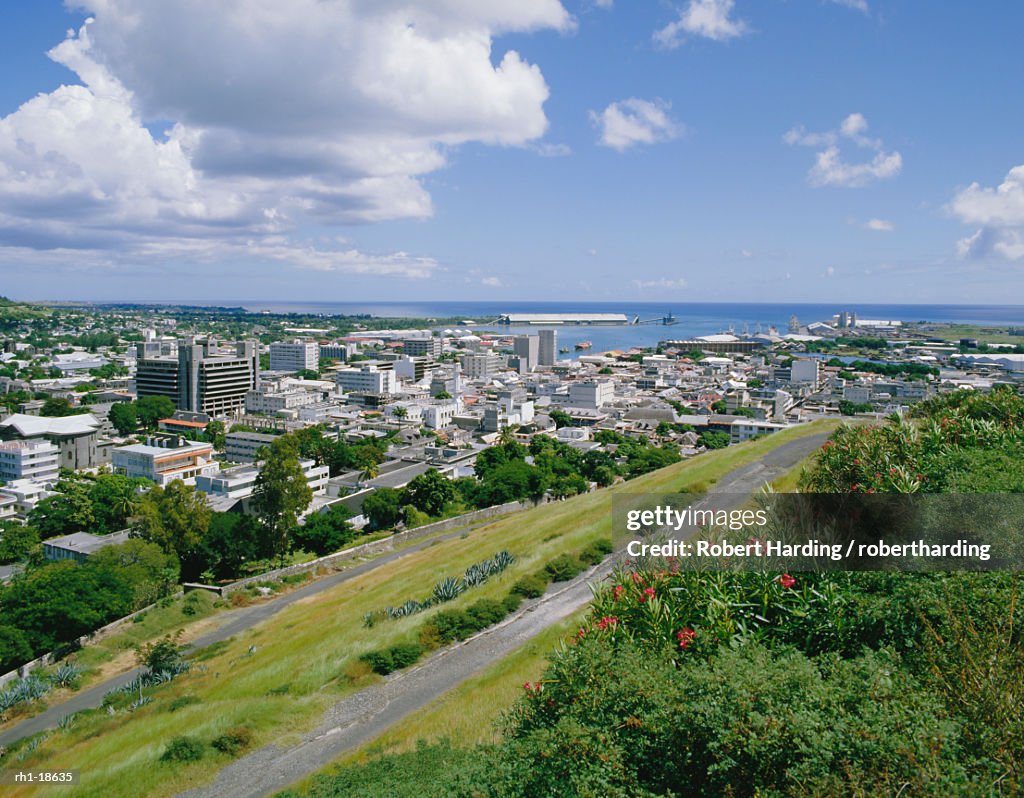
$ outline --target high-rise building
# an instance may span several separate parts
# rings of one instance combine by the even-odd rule
[[[525,362],[525,371],[532,371],[539,363],[539,358],[540,340],[538,336],[526,335],[517,335],[513,341],[513,350],[516,357]]]
[[[432,337],[428,338],[414,338],[404,340],[402,346],[404,354],[408,356],[428,356],[436,358],[440,356],[442,352],[442,342],[440,338]]]
[[[257,345],[254,341],[237,342],[233,351],[219,352],[211,341],[197,343],[182,340],[179,344],[176,358],[162,357],[139,357],[136,368],[136,392],[139,398],[156,395],[166,396],[174,401],[178,409],[202,413],[212,416],[233,414],[243,411],[247,392],[254,389],[258,383],[259,363]]]
[[[287,342],[275,342],[270,344],[269,351],[269,369],[273,371],[296,372],[304,370],[317,371],[319,366],[320,346],[316,341],[296,341]]]
[[[542,366],[553,366],[557,359],[557,331],[553,329],[548,329],[539,331],[539,337],[538,358],[537,365]]]
[[[468,379],[486,379],[491,377],[505,366],[504,358],[490,352],[478,352],[463,355],[461,359],[462,369]]]

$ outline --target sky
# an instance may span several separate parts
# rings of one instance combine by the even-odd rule
[[[24,0],[6,5],[0,45],[0,293],[17,299],[265,301],[486,300],[1024,303],[1024,50],[1019,43],[1024,4],[1010,0],[631,0],[160,0]]]

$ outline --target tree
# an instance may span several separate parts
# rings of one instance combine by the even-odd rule
[[[390,528],[396,525],[402,518],[401,492],[391,488],[383,488],[376,490],[364,499],[362,506],[362,513],[367,517],[371,531]]]
[[[713,430],[709,430],[699,434],[699,444],[708,449],[718,449],[727,447],[731,439],[729,433]]]
[[[430,469],[412,479],[406,487],[402,499],[402,503],[411,505],[430,516],[438,516],[442,514],[445,508],[455,497],[456,493],[454,485],[436,469]]]
[[[39,532],[31,526],[23,525],[8,521],[0,521],[0,565],[20,561],[25,558],[32,549],[40,543]]]
[[[393,416],[401,421],[408,417],[408,410],[406,407],[399,405],[394,408],[392,412]]]
[[[5,673],[33,659],[33,651],[23,632],[15,627],[5,624],[0,626],[0,671]]]
[[[54,649],[129,613],[132,608],[132,590],[130,585],[112,569],[83,567],[72,561],[62,561],[50,564],[15,577],[0,595],[0,615],[4,621],[22,632],[35,655]]]
[[[488,472],[481,482],[478,494],[478,501],[481,506],[490,506],[528,498],[540,498],[545,492],[547,485],[547,478],[542,470],[521,460],[513,460],[500,465]]]
[[[61,397],[51,397],[44,402],[43,406],[40,410],[40,415],[51,417],[60,417],[89,412],[87,409],[73,406],[68,399]]]
[[[109,412],[108,417],[111,423],[120,434],[125,435],[129,435],[137,430],[139,422],[135,404],[131,402],[118,402],[112,406]]]
[[[122,544],[104,547],[90,556],[86,567],[112,569],[128,582],[133,591],[133,609],[144,607],[171,593],[178,580],[180,568],[177,558],[172,554],[165,553],[157,544],[138,539],[131,539]]]
[[[435,394],[433,398],[440,400],[453,399],[452,395],[448,391],[442,390]]]
[[[178,636],[165,635],[165,637],[136,648],[136,657],[138,665],[146,668],[151,673],[169,672],[173,673],[181,664],[185,648],[178,643]]]
[[[37,529],[42,539],[93,530],[96,524],[92,501],[86,484],[77,480],[62,480],[56,484],[57,494],[39,501],[31,510],[28,518],[30,525]]]
[[[233,579],[244,575],[246,564],[264,559],[270,556],[272,552],[262,526],[251,516],[230,512],[214,512],[202,544],[202,557],[205,570],[210,570],[216,579]]]
[[[302,369],[295,373],[296,378],[306,380],[317,380],[321,377],[318,371],[307,369]]]
[[[207,441],[212,444],[214,449],[220,451],[224,449],[226,441],[226,432],[224,423],[218,420],[214,419],[207,424],[204,434]]]
[[[148,430],[155,430],[159,420],[173,416],[176,409],[175,403],[169,398],[165,396],[148,396],[140,399],[136,402],[136,411],[138,419],[142,426]]]
[[[289,436],[282,436],[274,441],[267,449],[255,485],[252,500],[253,510],[263,526],[273,551],[283,562],[290,546],[292,534],[298,525],[298,518],[308,508],[313,496],[298,459],[298,443]]]
[[[564,411],[556,408],[549,411],[548,415],[551,419],[556,424],[556,428],[561,428],[571,426],[573,425],[573,421],[570,415]]]
[[[159,546],[167,553],[175,553],[181,564],[182,578],[187,581],[196,578],[201,571],[200,547],[209,528],[211,513],[204,495],[193,486],[185,485],[181,480],[175,480],[165,488],[157,486],[150,490],[140,501],[138,512],[133,521],[138,536]]]
[[[322,512],[314,513],[308,516],[302,525],[298,526],[293,533],[293,544],[302,550],[323,556],[338,550],[355,537],[355,531],[349,520],[351,514],[343,507],[335,507]]]
[[[89,497],[92,504],[93,513],[99,531],[112,532],[124,529],[128,524],[128,519],[135,514],[140,499],[137,489],[147,481],[140,479],[134,479],[118,474],[100,474],[89,488]]]

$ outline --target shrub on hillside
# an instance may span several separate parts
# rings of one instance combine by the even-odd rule
[[[534,574],[525,576],[519,579],[512,587],[512,593],[519,595],[526,599],[538,598],[544,594],[546,590],[548,581],[545,575]]]
[[[564,582],[572,579],[584,570],[584,564],[579,559],[568,554],[561,554],[545,565],[544,570],[553,582]]]
[[[588,565],[596,565],[603,561],[606,556],[612,553],[613,547],[611,540],[605,539],[600,539],[593,542],[583,549],[579,556],[580,561]]]
[[[211,744],[214,749],[233,757],[250,746],[252,741],[252,733],[250,729],[244,726],[236,726],[214,739]]]
[[[189,736],[179,736],[174,738],[169,742],[160,759],[166,762],[191,762],[200,760],[206,752],[206,746],[197,738]]]

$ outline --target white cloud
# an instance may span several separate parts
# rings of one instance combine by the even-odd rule
[[[754,253],[747,249],[741,249],[740,253],[742,257],[749,259],[753,257]]]
[[[895,230],[895,226],[891,221],[875,218],[871,218],[863,224],[864,228],[872,231],[889,232]]]
[[[500,278],[495,276],[487,276],[480,280],[481,284],[488,287],[492,287],[499,288],[504,287],[504,284]]]
[[[716,41],[723,41],[742,36],[750,30],[745,21],[731,18],[735,0],[689,0],[687,6],[681,10],[678,19],[653,33],[654,41],[659,45],[670,49],[680,46],[688,35],[704,37]]]
[[[611,103],[601,112],[590,111],[591,122],[600,130],[599,143],[622,152],[636,144],[650,144],[667,141],[677,138],[684,130],[683,126],[672,120],[669,115],[670,104],[657,98],[652,101],[635,98],[631,98]]]
[[[824,275],[825,276],[830,278],[834,276],[837,270],[832,266],[828,266],[825,270]]]
[[[882,141],[865,136],[869,124],[862,114],[854,113],[846,117],[837,129],[816,133],[808,133],[803,126],[798,126],[784,133],[783,140],[786,144],[813,147],[825,147],[816,154],[815,161],[808,175],[809,184],[816,186],[862,187],[876,181],[892,178],[899,174],[902,168],[902,156],[898,151],[887,152]],[[851,163],[844,160],[840,145],[845,141],[849,141],[859,148],[873,150],[875,154],[869,161]]]
[[[235,3],[210,3],[203,0],[80,0],[93,18],[50,51],[50,58],[76,72],[81,82],[38,95],[0,121],[0,245],[40,251],[57,247],[139,252],[147,245],[189,240],[222,245],[227,253],[274,236],[292,236],[297,228],[430,216],[433,205],[420,179],[445,166],[448,149],[469,142],[506,146],[530,146],[544,136],[548,87],[539,69],[512,50],[494,53],[493,40],[498,33],[572,29],[573,21],[559,0],[334,0],[247,0],[242,14]],[[341,250],[326,256],[341,268],[362,269],[363,259]],[[300,261],[303,243],[283,245]],[[145,125],[166,124],[167,132],[154,136]]]
[[[1000,185],[995,188],[982,187],[976,182],[957,194],[949,205],[948,210],[963,223],[978,226],[978,230],[972,235],[957,242],[960,256],[983,257],[994,253],[1010,260],[1024,259],[1024,164],[1011,169]]]
[[[830,0],[831,4],[840,5],[858,11],[865,14],[870,14],[870,9],[867,0]]]
[[[661,278],[652,280],[633,280],[634,286],[641,290],[659,289],[674,290],[682,289],[687,287],[687,281],[681,278],[677,279]]]

